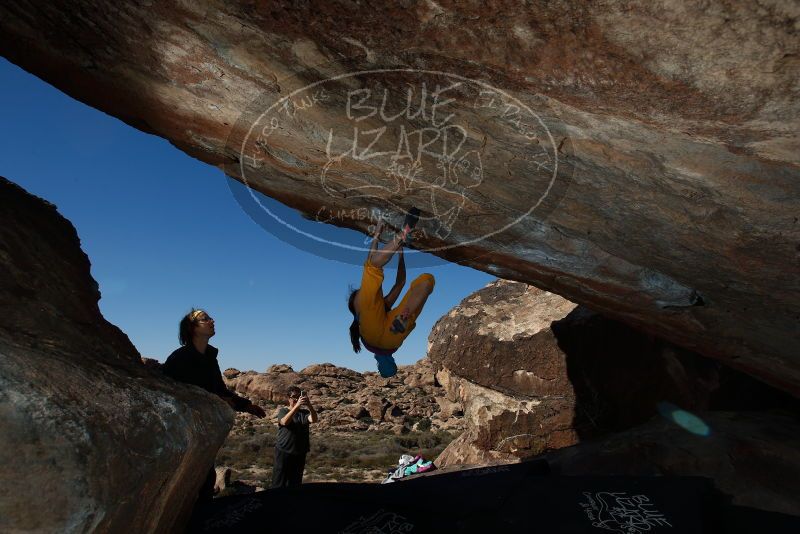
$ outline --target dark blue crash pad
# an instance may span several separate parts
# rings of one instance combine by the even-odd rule
[[[800,532],[800,518],[730,506],[726,499],[715,490],[711,480],[700,477],[563,476],[550,474],[545,461],[503,465],[416,478],[385,485],[340,483],[306,484],[297,488],[277,489],[241,496],[219,498],[196,509],[189,531],[201,533],[261,533],[265,532],[366,534],[383,533],[503,533],[650,534],[737,533],[747,526],[758,525],[761,533]]]

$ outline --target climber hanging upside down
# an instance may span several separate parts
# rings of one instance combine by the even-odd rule
[[[406,274],[402,248],[418,219],[419,211],[412,208],[407,216],[401,233],[397,235],[382,249],[378,249],[379,237],[383,228],[382,221],[378,223],[368,257],[364,265],[361,286],[350,293],[348,301],[348,307],[354,318],[350,328],[350,336],[353,349],[357,354],[361,349],[361,343],[375,355],[381,376],[388,377],[395,375],[398,370],[393,355],[413,329],[417,318],[434,287],[434,277],[427,273],[421,275],[411,283],[410,288],[397,307],[392,309],[404,286]],[[383,268],[397,251],[398,255],[398,270],[395,284],[385,297],[382,292]]]

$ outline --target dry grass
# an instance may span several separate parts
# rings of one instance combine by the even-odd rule
[[[381,482],[385,477],[389,468],[395,465],[402,454],[422,455],[425,459],[434,459],[456,436],[446,432],[412,432],[399,436],[387,431],[369,431],[353,432],[324,431],[311,433],[311,450],[307,457],[304,482]],[[217,466],[227,466],[232,468],[232,479],[263,487],[270,486],[276,433],[251,426],[230,435],[217,455]]]

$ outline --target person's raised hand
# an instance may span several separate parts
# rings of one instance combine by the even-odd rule
[[[309,399],[307,395],[301,395],[298,399],[297,401],[299,405],[308,405],[309,403]]]
[[[375,238],[379,238],[384,228],[384,221],[381,217],[377,222],[375,226],[374,236]]]
[[[266,412],[259,406],[255,404],[251,403],[248,407],[246,411],[251,414],[259,418],[263,418],[266,417]]]

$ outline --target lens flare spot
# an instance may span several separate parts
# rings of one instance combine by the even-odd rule
[[[668,420],[674,423],[689,432],[696,435],[706,437],[711,435],[711,428],[698,416],[680,408],[673,404],[666,402],[661,402],[658,406],[659,413]]]

